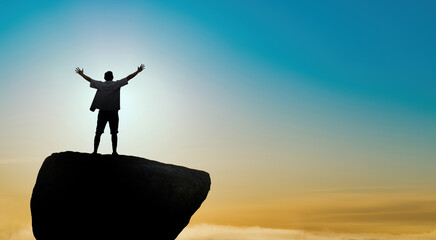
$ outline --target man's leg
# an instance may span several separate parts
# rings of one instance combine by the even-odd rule
[[[97,122],[96,132],[94,140],[94,149],[93,154],[95,154],[97,153],[100,142],[101,136],[103,134],[105,126],[106,126],[107,122],[107,118],[105,113],[101,111],[99,111]]]
[[[112,143],[113,155],[118,155],[117,150],[117,144],[118,140],[117,137],[119,121],[118,111],[112,111],[110,114],[109,121],[109,125],[112,137],[111,136]]]
[[[113,155],[118,155],[117,150],[117,134],[112,134],[112,139],[111,137],[112,143],[113,154],[112,152]]]
[[[97,154],[98,149],[100,141],[101,135],[101,133],[97,134],[97,132],[94,139],[94,149],[93,154]]]

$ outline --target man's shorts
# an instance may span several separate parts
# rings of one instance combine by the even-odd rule
[[[107,122],[109,122],[109,125],[111,134],[117,134],[118,132],[119,118],[118,114],[118,110],[112,111],[104,111],[100,110],[98,114],[97,126],[96,130],[96,134],[102,134],[104,131]]]

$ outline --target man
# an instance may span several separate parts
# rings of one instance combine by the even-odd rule
[[[120,88],[124,86],[133,78],[145,68],[143,63],[137,69],[137,71],[118,81],[113,81],[113,73],[110,71],[106,72],[104,76],[105,82],[94,80],[84,74],[84,70],[77,67],[75,71],[86,80],[90,83],[90,87],[98,89],[95,96],[90,109],[91,111],[95,111],[95,109],[99,109],[95,138],[94,139],[94,149],[93,154],[97,154],[101,136],[103,133],[107,122],[109,122],[112,143],[113,155],[118,155],[117,150],[117,137],[119,120],[118,111],[120,108]]]

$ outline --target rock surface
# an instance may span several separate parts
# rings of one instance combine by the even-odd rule
[[[175,239],[178,235],[189,222],[191,217],[205,199],[208,193],[211,184],[209,174],[205,172],[131,156],[94,155],[74,152],[53,153],[45,160],[39,172],[33,191],[31,202],[32,223],[34,236],[37,240],[90,239],[136,239],[169,240]]]

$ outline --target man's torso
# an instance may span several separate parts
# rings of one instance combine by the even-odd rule
[[[128,83],[127,77],[117,81],[105,81],[105,82],[93,80],[90,81],[90,87],[97,89],[94,99],[91,106],[91,111],[98,109],[106,111],[119,110],[120,108],[120,88]]]

